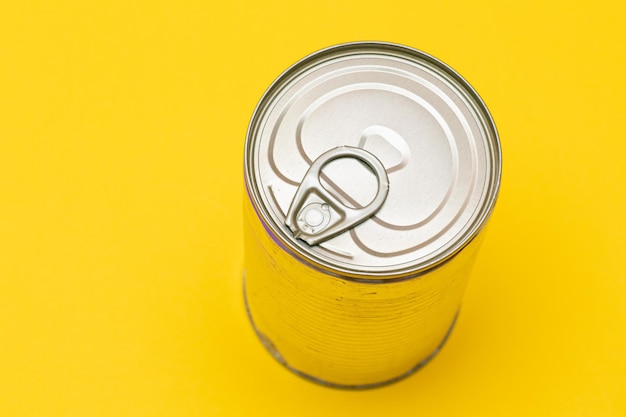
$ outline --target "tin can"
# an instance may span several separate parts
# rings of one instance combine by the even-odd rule
[[[280,363],[301,376],[327,385],[350,388],[372,387],[395,381],[417,370],[437,353],[449,335],[458,314],[467,280],[498,193],[501,173],[501,153],[497,132],[490,114],[474,89],[454,70],[428,54],[402,45],[369,42],[338,45],[312,54],[290,67],[270,86],[254,111],[246,138],[244,218],[245,226],[244,294],[250,320],[263,345]]]

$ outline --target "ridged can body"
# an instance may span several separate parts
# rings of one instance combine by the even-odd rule
[[[500,176],[500,150],[495,126],[481,100],[468,84],[445,64],[419,51],[398,45],[379,43],[355,43],[329,48],[303,59],[280,76],[263,97],[252,118],[246,144],[245,165],[244,226],[245,239],[244,292],[250,320],[262,343],[280,363],[302,376],[327,385],[352,388],[366,388],[392,382],[413,372],[435,355],[448,337],[458,314],[467,281],[497,195]]]

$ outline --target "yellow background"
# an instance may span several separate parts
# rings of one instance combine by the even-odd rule
[[[57,1],[36,3],[5,0],[0,3],[0,416],[317,416],[626,416],[626,154],[625,121],[626,7],[623,2],[387,1],[250,2],[202,1],[193,2]],[[340,42],[370,39],[403,43],[429,52],[455,68],[478,90],[494,116],[503,143],[504,171],[501,194],[453,335],[437,358],[411,378],[381,389],[353,392],[324,388],[298,378],[277,364],[258,342],[245,316],[241,293],[242,235],[241,203],[243,142],[249,118],[263,91],[283,69],[310,52]]]

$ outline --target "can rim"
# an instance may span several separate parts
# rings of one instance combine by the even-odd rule
[[[484,228],[493,211],[499,194],[502,172],[502,154],[499,136],[495,123],[484,101],[472,86],[456,71],[442,61],[423,51],[401,44],[378,41],[357,41],[330,46],[307,55],[284,70],[270,85],[263,94],[254,109],[247,129],[244,151],[244,178],[247,194],[256,214],[266,230],[280,246],[298,260],[313,268],[334,276],[351,280],[366,282],[389,282],[418,277],[450,260],[477,237]],[[480,214],[473,221],[471,226],[446,250],[417,264],[393,266],[384,269],[370,270],[346,267],[332,263],[305,251],[294,243],[273,220],[262,201],[258,190],[253,185],[255,177],[251,159],[253,139],[263,115],[276,93],[280,92],[282,87],[296,76],[332,57],[359,55],[368,52],[403,58],[422,63],[426,63],[446,76],[447,80],[458,86],[458,92],[466,96],[475,113],[478,117],[477,121],[487,133],[486,145],[491,164],[492,172],[485,190],[486,197],[479,208]]]

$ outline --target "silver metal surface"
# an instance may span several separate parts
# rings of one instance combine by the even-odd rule
[[[478,234],[493,208],[500,181],[500,150],[496,129],[482,101],[468,83],[446,65],[423,52],[397,45],[382,43],[356,43],[337,46],[316,53],[302,60],[282,74],[268,90],[253,115],[246,144],[246,174],[253,203],[266,225],[282,243],[309,262],[328,270],[383,279],[400,275],[417,274],[453,256]],[[330,233],[319,241],[312,236],[333,229],[333,212],[329,218],[320,205],[327,204],[333,208],[344,206],[358,211],[370,206],[379,194],[380,177],[355,159],[343,158],[327,164],[319,171],[320,184],[326,192],[320,200],[304,201],[290,212],[291,204],[314,161],[327,151],[340,146],[360,148],[375,156],[383,164],[390,186],[383,203],[375,215],[344,232]],[[310,223],[309,237],[302,229],[307,218]]]
[[[286,224],[293,232],[293,236],[303,240],[311,246],[318,244],[348,230],[371,217],[381,208],[388,194],[389,185],[386,170],[379,160],[373,155],[363,149],[345,146],[341,146],[328,151],[323,154],[313,162],[300,184],[293,199],[286,217]],[[341,158],[352,158],[362,162],[371,168],[377,178],[377,189],[376,196],[367,206],[360,208],[354,208],[346,206],[324,188],[320,180],[321,170],[331,162]]]

